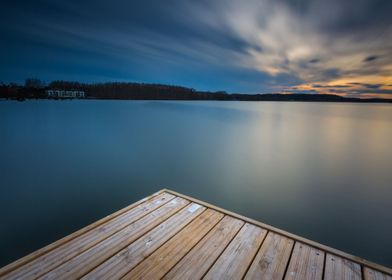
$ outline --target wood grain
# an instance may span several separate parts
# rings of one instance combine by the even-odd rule
[[[278,279],[282,279],[283,277],[293,248],[294,242],[293,240],[272,232],[269,232],[266,238],[256,256],[246,275],[245,279],[249,280],[252,279],[272,279],[270,280]]]
[[[8,278],[11,272],[41,256],[48,253],[53,250],[67,243],[80,236],[97,227],[126,212],[152,198],[165,192],[165,188],[159,191],[138,201],[135,202],[130,205],[111,214],[91,224],[56,241],[23,257],[1,268],[0,268],[0,279]],[[2,275],[7,275],[7,277],[1,277]]]
[[[50,251],[40,256],[21,267],[11,272],[7,275],[7,279],[18,279],[22,278],[27,279],[32,279],[37,278],[42,275],[57,267],[90,248],[108,237],[121,230],[133,222],[153,211],[174,198],[173,194],[163,193],[146,201],[124,213],[89,231]]]
[[[201,206],[196,209],[195,204],[191,204],[174,215],[128,246],[120,251],[112,257],[104,262],[89,273],[82,278],[84,279],[119,279],[168,240],[202,212],[206,209]],[[191,213],[189,209],[195,209]]]
[[[211,209],[208,209],[172,238],[145,260],[127,274],[121,279],[145,279],[152,280],[161,278],[199,241],[204,237],[206,233],[222,219],[223,214]]]
[[[297,235],[283,230],[253,219],[244,216],[200,200],[187,195],[182,194],[172,190],[166,188],[162,190],[164,191],[200,204],[204,206],[221,212],[225,214],[236,218],[265,229],[279,234],[294,240],[294,241],[303,243],[307,245],[318,249],[327,252],[331,253],[346,259],[350,260],[359,264],[379,271],[392,276],[392,269],[376,263],[366,260],[362,258],[322,244]]]
[[[175,198],[168,203],[135,222],[86,251],[46,274],[39,279],[73,279],[81,277],[106,260],[131,243],[162,222],[171,216],[189,203],[187,200],[180,198]]]
[[[347,280],[358,280],[362,279],[361,268],[359,264],[350,261],[331,254],[326,254],[326,260],[324,276],[324,280],[332,280],[336,279]]]
[[[392,276],[370,268],[366,267],[364,269],[364,279],[367,280],[392,280]]]
[[[245,274],[247,269],[266,235],[267,231],[259,227],[247,223],[243,227],[211,268],[203,279],[241,279]]]
[[[244,224],[244,222],[238,219],[233,218],[229,216],[225,216],[190,252],[178,263],[173,267],[167,275],[165,275],[164,279],[180,280],[185,279],[200,279],[209,269]]]
[[[301,280],[320,280],[322,279],[324,260],[325,255],[323,251],[317,249],[299,242],[296,242],[288,268],[286,274],[285,279],[288,280],[296,279]]]

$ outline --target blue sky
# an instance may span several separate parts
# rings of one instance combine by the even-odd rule
[[[392,1],[386,0],[289,0],[173,0],[159,1],[155,0],[133,1],[118,0],[108,1],[93,0],[77,1],[42,0],[32,1],[4,1],[0,14],[0,82],[22,82],[26,78],[40,78],[47,81],[56,80],[74,80],[87,82],[126,81],[160,83],[181,85],[203,90],[249,93],[285,92],[333,93],[348,96],[370,97],[375,96],[387,97],[392,96]]]

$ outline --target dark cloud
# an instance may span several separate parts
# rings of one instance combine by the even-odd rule
[[[286,93],[301,94],[316,94],[319,92],[315,90],[306,90],[296,89],[290,88],[292,89],[287,89],[282,91],[282,93]]]
[[[317,88],[350,88],[350,86],[348,85],[325,85],[316,84],[312,85],[312,87]]]
[[[369,89],[378,89],[383,85],[381,84],[364,84],[363,86]]]
[[[382,86],[384,85],[382,84],[373,84],[365,83],[353,82],[348,84],[352,85],[359,86],[370,89],[378,89]]]
[[[365,89],[359,89],[357,90],[353,90],[348,93],[365,94],[372,94],[376,95],[381,94],[392,94],[392,90],[381,90]]]
[[[375,55],[370,55],[372,56],[368,56],[362,61],[366,62],[370,62],[375,60],[379,58],[379,56]]]
[[[321,61],[318,59],[312,59],[308,61],[310,62],[308,63],[317,63]]]

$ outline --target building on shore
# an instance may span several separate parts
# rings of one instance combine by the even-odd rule
[[[85,92],[80,90],[46,90],[47,96],[49,98],[85,98]]]

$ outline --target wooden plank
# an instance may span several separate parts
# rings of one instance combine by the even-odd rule
[[[174,215],[159,225],[125,248],[84,276],[83,279],[119,279],[168,240],[202,212],[205,210],[205,207],[195,204],[191,204]]]
[[[164,279],[178,280],[189,279],[201,279],[202,277],[208,270],[241,228],[243,226],[244,222],[238,219],[233,218],[229,216],[225,216],[190,252],[165,275]]]
[[[22,266],[31,261],[66,243],[98,226],[103,224],[112,219],[130,210],[140,204],[166,191],[163,189],[128,206],[115,212],[79,230],[56,241],[23,257],[1,268],[0,269],[0,277],[16,269],[21,266]]]
[[[41,279],[73,279],[81,277],[125,247],[162,222],[184,207],[189,204],[189,201],[181,198],[175,198],[161,207],[135,222],[91,248],[67,262],[48,273],[44,275]]]
[[[79,254],[92,247],[96,244],[124,228],[128,225],[151,212],[174,198],[174,195],[166,193],[161,193],[161,194],[150,199],[122,214],[73,239],[54,249],[32,260],[28,263],[7,274],[7,279],[18,279],[22,278],[27,279],[32,278],[36,278],[59,266]]]
[[[349,280],[362,280],[361,270],[361,266],[358,264],[346,259],[327,253],[326,258],[325,270],[324,275],[324,280],[332,280],[336,279]]]
[[[248,223],[246,223],[215,263],[207,273],[204,279],[241,279],[245,274],[255,255],[267,233],[266,230]]]
[[[392,276],[370,268],[366,267],[364,267],[364,279],[367,280],[392,280]]]
[[[271,231],[300,242],[316,248],[336,255],[347,259],[376,270],[383,272],[387,274],[392,275],[392,269],[381,265],[347,253],[339,250],[316,242],[300,236],[291,233],[261,222],[244,216],[211,204],[197,199],[177,192],[166,188],[162,191],[168,192],[172,194],[189,200],[200,204],[204,206],[215,210],[236,218],[263,228],[269,231]]]
[[[223,218],[223,214],[211,209],[209,209],[195,219],[187,226],[167,242],[150,256],[142,262],[121,279],[144,279],[153,280],[162,278],[186,253],[205,236],[205,234],[219,222]]]
[[[294,245],[294,241],[293,240],[278,234],[271,232],[269,232],[266,238],[256,256],[246,275],[245,279],[249,280],[252,279],[265,279],[263,280],[272,279],[270,280],[279,279],[283,279],[284,274]]]
[[[296,242],[288,268],[285,279],[287,280],[291,279],[306,280],[317,280],[322,278],[324,261],[324,257],[325,255],[323,251],[299,242]]]

